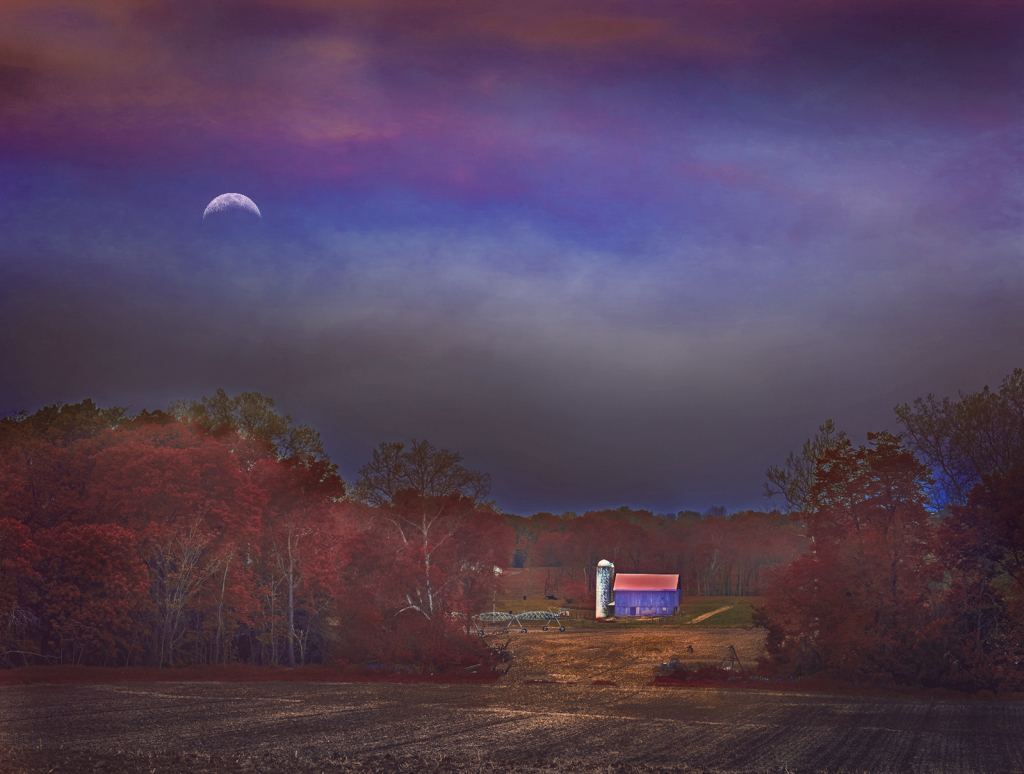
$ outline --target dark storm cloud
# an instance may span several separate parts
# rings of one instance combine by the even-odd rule
[[[771,39],[780,54],[798,68],[813,66],[810,71],[830,80],[843,77],[873,79],[877,82],[887,81],[893,89],[930,84],[955,93],[967,85],[985,92],[1004,92],[1013,87],[1020,72],[1019,38],[1024,28],[1024,8],[1011,4],[922,3],[918,2],[832,9],[826,12],[810,12],[803,18],[793,18],[785,29],[787,34]],[[926,93],[916,95],[924,98],[935,95]],[[909,89],[906,96],[915,96]]]
[[[728,269],[698,280],[689,301],[674,308],[671,299],[687,298],[687,272],[619,265],[613,257],[587,253],[526,275],[503,258],[502,240],[426,234],[366,241],[340,235],[298,248],[271,241],[240,252],[238,246],[195,241],[202,263],[177,262],[166,248],[145,257],[163,266],[161,272],[131,271],[133,243],[108,241],[103,255],[85,267],[51,256],[60,273],[42,281],[27,275],[8,287],[0,327],[7,335],[1,357],[20,376],[3,387],[14,408],[89,396],[101,401],[158,409],[174,398],[256,389],[275,398],[283,410],[319,429],[349,479],[378,442],[419,437],[462,452],[470,466],[491,472],[499,505],[521,513],[631,504],[665,511],[720,503],[736,507],[758,506],[761,476],[830,415],[856,439],[863,431],[893,427],[892,406],[934,390],[978,389],[959,376],[968,351],[978,377],[994,383],[1012,367],[1012,342],[1024,336],[1019,307],[1024,281],[1011,265],[989,277],[966,272],[958,290],[927,265],[886,268],[884,257],[835,277],[806,265],[807,293],[757,300],[778,290],[728,282]],[[553,258],[559,247],[536,238],[530,250]],[[338,254],[359,256],[359,261],[337,262]],[[285,251],[279,268],[266,262]],[[428,265],[417,256],[436,255]]]
[[[419,437],[463,453],[468,466],[491,472],[498,505],[522,513],[627,504],[662,509],[757,506],[765,467],[780,462],[830,416],[855,439],[892,424],[895,403],[995,384],[1019,362],[1024,318],[1024,200],[1020,194],[1021,10],[997,4],[732,3],[454,2],[299,3],[87,3],[74,17],[44,3],[0,9],[9,101],[0,128],[0,411],[82,399],[153,409],[179,398],[256,389],[319,430],[349,479],[379,442]],[[202,208],[225,191],[244,193],[264,212],[260,230],[226,237],[203,230]]]
[[[21,56],[16,53],[5,51],[0,51],[0,104],[17,99],[24,99],[32,94],[34,85],[39,75],[39,67],[28,57]]]
[[[226,1],[176,0],[143,7],[134,15],[142,24],[174,39],[180,43],[193,44],[202,40],[209,43],[237,38],[287,38],[329,34],[337,28],[340,15],[320,8],[303,7],[299,2],[286,6],[274,3],[231,0]]]

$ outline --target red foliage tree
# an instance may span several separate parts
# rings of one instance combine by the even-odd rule
[[[532,573],[534,568],[542,568],[546,571],[543,580],[543,587],[545,596],[555,596],[564,593],[562,586],[564,565],[568,560],[570,535],[557,530],[540,532],[536,537],[527,560],[527,570]]]
[[[105,446],[97,456],[92,480],[91,511],[96,520],[125,526],[136,536],[137,548],[149,569],[153,607],[150,630],[150,656],[158,665],[174,663],[176,650],[185,639],[204,585],[219,572],[227,572],[235,551],[255,540],[263,494],[233,454],[229,439],[218,439],[182,424],[153,424],[99,438]]]
[[[617,564],[622,548],[619,544],[617,538],[631,538],[634,534],[632,526],[626,522],[608,520],[594,513],[588,513],[583,516],[571,519],[567,523],[565,532],[567,553],[563,561],[569,571],[571,581],[577,588],[590,590],[594,585],[593,574],[598,562],[604,558]]]
[[[29,657],[39,656],[39,642],[35,639],[40,621],[35,609],[39,594],[37,589],[42,578],[35,569],[40,557],[39,550],[27,527],[13,518],[0,517],[0,663],[11,665],[19,660],[27,665]]]
[[[452,557],[458,565],[450,567],[456,583],[451,598],[451,612],[459,612],[465,617],[467,629],[469,633],[471,617],[490,608],[493,598],[501,589],[501,570],[508,562],[512,547],[512,532],[500,515],[488,509],[477,509],[464,521],[452,542]]]
[[[491,508],[483,499],[489,490],[489,476],[462,467],[460,455],[445,449],[437,449],[425,441],[414,441],[408,449],[401,443],[382,444],[373,454],[372,460],[361,468],[355,489],[356,498],[366,504],[376,507],[381,525],[394,532],[402,543],[396,560],[409,568],[404,575],[403,602],[399,610],[413,610],[428,619],[449,614],[453,608],[449,598],[464,564],[470,566],[480,563],[478,555],[487,548],[478,544],[476,549],[460,555],[459,548],[467,547],[459,536],[464,535],[466,522],[480,507]],[[508,555],[499,564],[508,564]],[[511,552],[511,536],[506,547]]]
[[[884,432],[868,434],[869,448],[854,449],[847,439],[820,456],[810,494],[811,509],[804,517],[811,549],[773,577],[757,620],[767,626],[767,663],[773,668],[789,674],[825,671],[848,677],[874,678],[913,682],[935,672],[937,664],[921,657],[928,645],[920,639],[934,620],[934,588],[941,575],[936,562],[930,558],[935,533],[926,508],[930,472],[900,445],[900,438]]]
[[[139,600],[145,598],[148,587],[147,573],[135,550],[136,537],[126,529],[113,525],[64,523],[41,534],[40,539],[44,636],[62,664],[108,664],[123,660],[136,619]]]
[[[344,486],[323,451],[317,434],[306,426],[292,428],[289,417],[278,417],[270,400],[251,392],[233,399],[220,392],[213,400],[179,404],[182,421],[160,411],[128,417],[122,409],[100,409],[89,401],[73,406],[55,406],[0,420],[0,519],[5,539],[0,546],[0,602],[2,653],[48,659],[47,642],[53,642],[53,657],[66,661],[127,657],[126,647],[147,663],[222,662],[238,654],[239,634],[261,623],[261,589],[279,588],[289,656],[294,656],[296,610],[303,611],[306,636],[317,610],[324,607],[334,554],[326,506],[344,494]],[[126,540],[148,576],[147,593],[126,596],[102,585],[117,560],[123,563]],[[118,621],[108,621],[106,640],[98,625],[117,608],[136,624],[127,647]],[[89,560],[96,561],[100,585],[83,586]],[[46,540],[50,548],[42,558],[32,559],[36,544]],[[300,658],[307,640],[299,639]],[[276,617],[271,593],[271,622]]]
[[[296,621],[296,592],[311,575],[323,578],[330,576],[331,566],[321,546],[336,541],[336,511],[333,505],[344,496],[345,487],[334,466],[327,462],[297,455],[283,460],[269,458],[259,462],[254,472],[266,496],[262,528],[263,547],[273,566],[273,571],[283,583],[285,596],[286,652],[289,665],[295,667]]]
[[[1024,686],[1024,466],[1002,475],[985,476],[970,493],[967,506],[955,506],[940,527],[936,552],[946,571],[946,582],[939,606],[940,620],[932,627],[941,640],[945,682],[962,689],[1019,690]]]

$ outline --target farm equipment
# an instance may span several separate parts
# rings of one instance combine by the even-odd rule
[[[730,645],[721,665],[724,669],[733,670],[737,664],[742,672],[743,669],[742,665],[734,646]],[[729,665],[725,665],[727,661]]]
[[[547,631],[554,625],[559,625],[559,631],[565,632],[565,628],[559,620],[559,614],[547,611],[531,611],[519,613],[492,611],[476,615],[472,617],[477,623],[477,634],[484,637],[486,624],[497,624],[500,628],[501,633],[508,633],[517,629],[522,633],[527,633],[525,621],[543,621],[542,631]]]

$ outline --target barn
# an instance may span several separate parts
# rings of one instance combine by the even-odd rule
[[[631,574],[617,573],[614,581],[615,613],[616,617],[658,616],[670,616],[681,602],[681,592],[679,588],[679,575],[659,574]]]

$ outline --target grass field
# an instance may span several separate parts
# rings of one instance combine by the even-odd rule
[[[506,569],[502,577],[504,593],[493,598],[491,607],[497,611],[517,613],[538,610],[557,612],[568,606],[572,615],[563,622],[567,626],[608,626],[586,619],[594,617],[593,607],[575,599],[572,604],[567,604],[563,595],[551,601],[544,593],[545,581],[550,571],[544,568]],[[629,627],[672,626],[731,628],[752,626],[753,607],[760,601],[758,597],[695,596],[682,598],[678,613],[671,617],[648,620],[615,619],[614,625]],[[695,623],[690,623],[695,619],[724,607],[731,608]],[[558,568],[551,568],[551,576],[557,574]]]
[[[759,603],[759,597],[719,597],[684,597],[681,601],[678,615],[674,617],[682,624],[701,627],[747,627],[752,625],[753,607]],[[716,614],[696,623],[690,623],[693,619],[731,605],[731,609]]]

